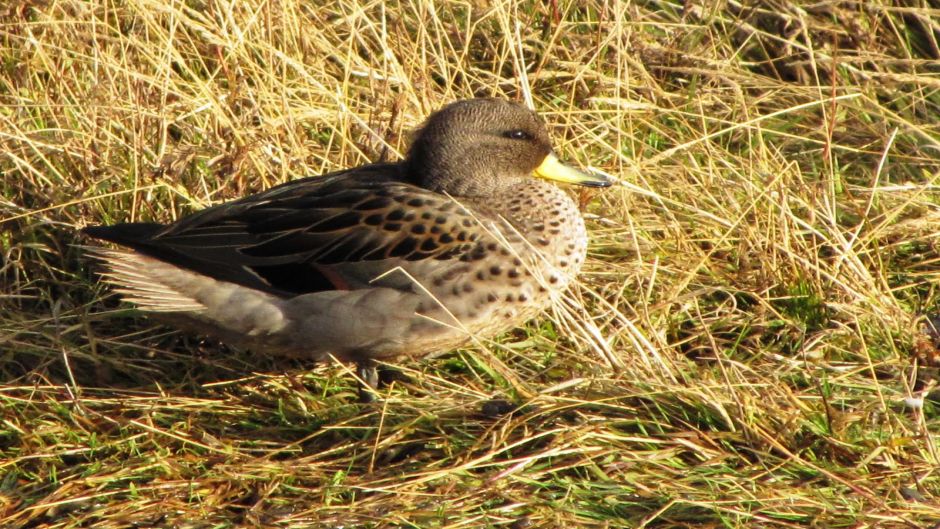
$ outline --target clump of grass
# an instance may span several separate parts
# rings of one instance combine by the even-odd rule
[[[0,6],[0,346],[0,526],[7,527],[558,527],[924,527],[940,518],[936,394],[936,342],[920,328],[938,304],[937,214],[940,13],[926,3],[721,3],[706,5],[636,2],[411,4],[338,2],[327,8],[304,2],[108,2],[93,0]],[[551,125],[561,155],[620,177],[624,186],[581,198],[591,219],[592,247],[582,284],[550,317],[478,347],[400,366],[411,380],[395,383],[371,409],[356,405],[354,381],[343,367],[265,358],[159,328],[123,305],[99,282],[76,246],[76,229],[87,224],[137,220],[171,221],[184,213],[294,178],[401,156],[412,128],[430,112],[452,99],[484,95],[531,100]],[[496,396],[524,405],[506,416],[481,414],[481,404]]]

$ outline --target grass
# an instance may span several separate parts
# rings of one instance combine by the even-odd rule
[[[163,0],[17,2],[0,8],[0,508],[0,527],[447,527],[762,527],[926,528],[940,520],[938,340],[927,324],[937,318],[940,151],[940,11],[926,2],[688,2],[336,2]],[[357,405],[355,383],[345,366],[304,364],[256,355],[159,327],[125,306],[96,277],[75,230],[88,224],[136,220],[170,221],[186,213],[294,178],[399,156],[422,117],[453,99],[484,95],[531,100],[550,125],[560,155],[616,176],[624,185],[599,193],[582,193],[593,242],[580,287],[547,317],[477,347],[398,365],[411,378],[384,391],[379,406]],[[495,397],[526,405],[510,415],[484,415],[480,406]]]

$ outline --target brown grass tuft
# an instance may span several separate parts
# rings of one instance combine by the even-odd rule
[[[0,527],[692,527],[931,527],[940,517],[938,354],[937,311],[940,150],[940,12],[928,2],[688,2],[388,3],[196,0],[20,1],[0,7],[0,506]],[[372,408],[356,405],[354,381],[341,365],[312,366],[260,357],[157,327],[118,302],[89,269],[75,232],[86,224],[149,219],[161,221],[294,178],[399,156],[422,117],[453,99],[483,95],[531,100],[550,123],[561,155],[621,178],[624,186],[582,198],[591,216],[592,248],[583,284],[553,315],[481,347],[400,366],[412,380],[395,384]],[[492,397],[526,405],[513,414],[492,417],[478,411]]]

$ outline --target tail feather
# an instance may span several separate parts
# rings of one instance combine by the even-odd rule
[[[206,309],[205,305],[186,293],[177,290],[163,278],[172,266],[131,251],[102,248],[88,249],[93,256],[105,263],[107,269],[102,275],[107,282],[117,287],[116,291],[123,295],[126,300],[138,304],[142,310],[157,312],[200,312]]]
[[[90,249],[90,253],[105,263],[107,269],[102,275],[108,283],[113,284],[126,301],[134,303],[142,310],[173,318],[182,326],[217,336],[231,343],[244,344],[253,337],[274,335],[283,330],[289,322],[279,301],[275,296],[232,283],[214,279],[132,250],[101,248]]]
[[[162,230],[165,226],[155,223],[123,223],[114,225],[102,226],[89,226],[82,229],[82,233],[94,238],[99,239],[134,248],[146,246],[148,242]]]

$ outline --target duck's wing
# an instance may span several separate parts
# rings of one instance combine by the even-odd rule
[[[384,163],[346,172],[291,182],[245,198],[203,210],[167,226],[152,224],[126,224],[85,229],[90,235],[130,247],[146,255],[204,275],[280,296],[291,296],[314,292],[362,288],[397,267],[416,261],[446,265],[446,261],[472,258],[480,247],[481,229],[476,218],[452,199],[407,183],[397,177],[398,165]]]

